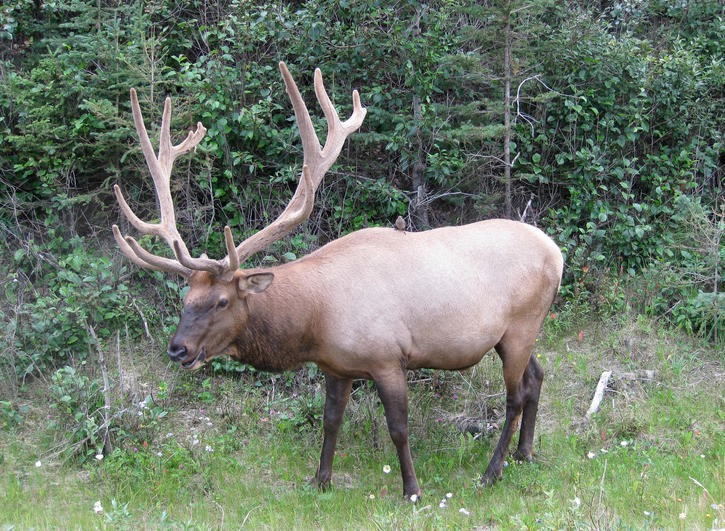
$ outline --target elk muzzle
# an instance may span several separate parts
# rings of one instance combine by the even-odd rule
[[[182,368],[188,370],[195,370],[202,366],[206,360],[206,351],[203,347],[197,352],[190,351],[187,347],[181,344],[177,343],[172,338],[172,340],[168,347],[167,352],[168,355],[171,360],[180,363]]]

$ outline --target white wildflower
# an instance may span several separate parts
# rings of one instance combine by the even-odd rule
[[[159,457],[162,457],[163,455],[163,453],[159,451],[156,455]]]
[[[620,444],[623,448],[624,447],[628,446],[628,441],[624,440],[620,442]]]
[[[573,501],[574,505],[578,507],[581,505],[581,499],[579,497],[575,497]]]
[[[93,510],[96,514],[102,514],[103,512],[104,511],[100,500],[99,500],[94,503]]]
[[[388,466],[387,464],[383,466],[383,471],[385,474],[389,474],[391,472],[391,468],[389,464]]]
[[[679,519],[683,520],[686,519],[686,513],[684,512],[680,513],[679,514]]]
[[[205,451],[207,452],[211,452],[215,451],[213,449],[210,445],[206,445],[205,447]]]
[[[102,453],[99,453],[95,455],[95,459],[99,461],[103,460],[104,457]]]
[[[470,513],[467,509],[463,508],[460,508],[458,512],[466,516],[470,515]]]
[[[649,517],[650,515],[651,517],[651,512],[647,511],[643,511],[645,516]]]
[[[441,503],[439,505],[440,508],[446,508],[446,504],[445,500],[443,501],[441,501]]]
[[[588,452],[587,456],[589,459],[593,459],[597,456],[596,455],[594,452],[590,451],[591,452]]]
[[[39,460],[35,462],[35,467],[40,467],[42,466],[42,462]]]
[[[418,499],[418,498],[417,494],[414,494],[410,496],[410,501],[414,503],[416,503]]]
[[[374,500],[375,499],[375,495],[373,494],[371,494],[367,497],[371,500]]]
[[[448,499],[452,498],[453,494],[449,492],[449,493],[446,494],[446,498]]]

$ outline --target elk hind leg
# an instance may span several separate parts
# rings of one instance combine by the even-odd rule
[[[521,390],[524,398],[523,413],[522,411],[520,434],[517,451],[514,454],[514,458],[519,461],[532,461],[534,434],[539,398],[544,376],[544,370],[534,356],[531,356],[530,360],[524,372]]]
[[[344,412],[350,396],[353,380],[341,378],[326,374],[326,395],[323,420],[323,443],[319,467],[313,481],[321,490],[329,487],[332,474],[332,467],[337,439]]]
[[[501,477],[504,464],[512,438],[519,425],[526,401],[526,393],[523,383],[524,373],[528,365],[533,346],[533,341],[523,341],[519,338],[509,338],[505,336],[495,348],[502,361],[504,380],[506,388],[506,406],[505,425],[490,462],[481,480],[482,485],[489,486]]]

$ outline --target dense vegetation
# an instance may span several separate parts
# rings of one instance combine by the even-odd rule
[[[564,250],[567,267],[551,333],[579,329],[585,321],[639,315],[695,336],[720,353],[725,338],[724,247],[725,65],[722,42],[725,24],[721,0],[630,0],[597,2],[540,0],[450,1],[311,0],[285,3],[250,0],[207,1],[19,0],[0,5],[0,336],[0,427],[17,428],[27,412],[21,398],[31,382],[42,382],[54,407],[64,450],[82,461],[123,441],[142,442],[166,410],[149,405],[134,423],[112,413],[123,410],[107,392],[108,371],[103,355],[112,345],[167,333],[176,324],[182,285],[174,278],[137,270],[121,257],[110,234],[111,223],[124,224],[110,188],[119,182],[143,218],[156,218],[155,199],[130,116],[129,89],[136,86],[149,129],[156,130],[165,96],[174,98],[174,130],[180,137],[199,120],[209,129],[196,153],[177,162],[174,189],[180,230],[196,254],[224,255],[222,227],[230,224],[238,240],[275,218],[289,199],[299,174],[302,153],[292,112],[276,64],[287,62],[313,111],[312,72],[319,66],[342,115],[349,111],[351,89],[358,89],[369,112],[361,131],[352,136],[320,190],[313,217],[291,237],[253,259],[265,265],[290,260],[342,234],[365,226],[389,225],[402,214],[413,231],[495,217],[521,218],[546,230]],[[218,361],[208,370],[244,373],[252,386],[262,378],[245,368]]]

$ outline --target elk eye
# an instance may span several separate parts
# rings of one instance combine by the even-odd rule
[[[225,298],[223,298],[219,300],[217,304],[217,308],[220,309],[225,308],[228,304],[228,300]]]

